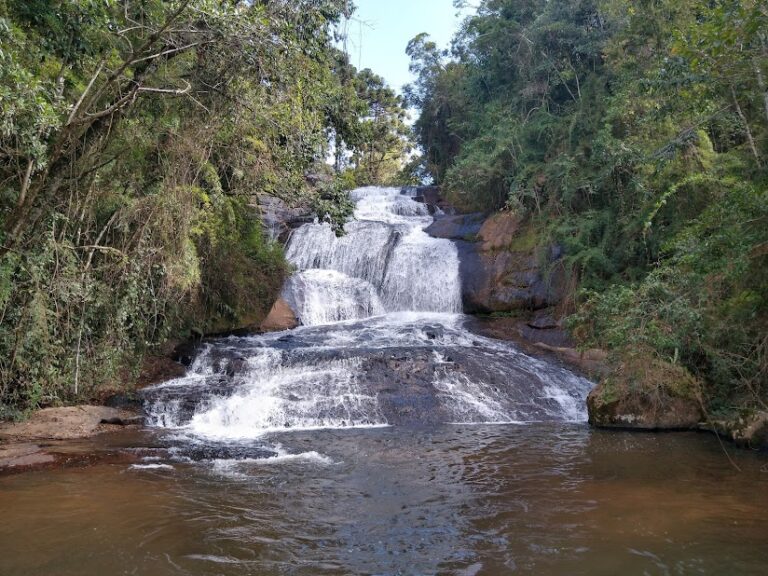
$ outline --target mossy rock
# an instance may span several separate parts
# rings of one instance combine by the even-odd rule
[[[711,431],[726,437],[742,447],[768,451],[768,411],[744,410],[730,417],[714,420],[701,426],[705,430]]]
[[[590,394],[587,400],[590,424],[598,427],[654,430],[677,429],[696,429],[705,418],[699,398],[700,383],[684,368],[646,353],[626,355],[611,359],[611,367],[604,378]]]

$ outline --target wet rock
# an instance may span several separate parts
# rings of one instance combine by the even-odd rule
[[[31,443],[21,443],[0,446],[0,469],[27,468],[53,463],[56,459],[53,455],[48,453],[39,445]]]
[[[192,417],[197,407],[219,398],[231,396],[237,385],[237,380],[222,374],[218,374],[207,379],[204,384],[195,386],[163,386],[144,389],[140,392],[145,411],[148,405],[156,406],[155,412],[159,411],[157,407],[165,407],[173,412],[173,417],[178,425],[186,424]],[[161,408],[160,412],[165,411]]]
[[[259,446],[225,445],[211,445],[193,444],[181,446],[172,450],[172,455],[178,459],[188,459],[193,461],[216,460],[224,459],[229,460],[262,459],[276,457],[278,454],[272,450]]]
[[[109,395],[104,401],[104,405],[113,408],[121,410],[129,410],[131,411],[140,410],[142,406],[142,399],[135,393],[121,393],[123,392]],[[180,375],[183,375],[184,371],[182,370]]]
[[[269,332],[274,331],[280,331],[292,329],[299,325],[297,315],[285,299],[279,298],[274,304],[270,312],[267,317],[260,326],[261,330]]]
[[[439,186],[406,186],[401,189],[401,193],[411,197],[416,201],[426,204],[430,214],[439,216],[456,214],[456,209],[445,201]]]
[[[148,354],[143,359],[140,373],[136,383],[136,387],[140,388],[166,381],[183,376],[186,370],[184,365],[172,358],[177,347],[165,354]],[[114,406],[121,408],[135,408],[135,402],[133,407],[129,405],[129,398],[125,397],[125,406]]]
[[[330,348],[322,346],[309,346],[299,338],[286,345],[279,370],[300,372],[310,367],[315,371],[311,383],[298,380],[281,391],[282,410],[303,419],[303,410],[312,409],[311,418],[323,422],[353,422],[357,424],[374,424],[384,422],[396,426],[419,426],[461,421],[505,421],[518,419],[561,420],[563,407],[547,390],[551,384],[541,378],[540,365],[511,355],[508,349],[489,348],[479,339],[474,347],[434,345],[440,331],[429,325],[423,329],[435,337],[430,344],[389,348],[384,352],[379,348]],[[197,409],[209,407],[219,398],[228,398],[241,389],[242,379],[221,374],[201,380],[191,380],[189,385],[160,387],[141,391],[153,418],[163,419],[165,414],[172,417],[172,425],[183,426],[189,422]],[[342,368],[347,361],[354,371],[354,377],[349,384],[339,383],[333,371],[326,372],[322,367],[339,362]],[[571,381],[575,387],[571,392],[582,401],[589,383]],[[228,351],[216,353],[222,356],[248,353],[244,350],[231,350],[237,343],[227,342]],[[324,401],[332,396],[340,401]],[[469,398],[482,398],[475,404]],[[551,369],[565,377],[555,366]],[[295,421],[287,417],[285,425]],[[364,399],[376,398],[373,404]]]
[[[185,341],[176,346],[171,355],[172,360],[186,367],[190,366],[199,353],[203,346],[203,342],[201,338],[197,338]]]
[[[114,425],[119,426],[142,425],[144,424],[145,418],[142,416],[134,416],[132,417],[117,417],[103,418],[100,422],[100,424]]]
[[[427,325],[422,328],[422,331],[426,337],[430,340],[436,340],[444,335],[444,330],[441,326],[437,325],[433,326]]]
[[[475,241],[485,219],[485,215],[481,213],[474,213],[465,215],[441,216],[436,217],[434,222],[428,227],[425,230],[428,234],[436,238],[471,241]]]

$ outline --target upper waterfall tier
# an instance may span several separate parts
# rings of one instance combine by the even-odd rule
[[[399,188],[366,187],[355,190],[349,195],[356,205],[353,220],[345,224],[345,236],[337,237],[327,223],[306,224],[295,231],[287,247],[287,259],[299,269],[299,274],[286,284],[283,295],[297,313],[303,324],[312,325],[363,318],[387,312],[413,311],[457,313],[461,311],[461,298],[458,254],[455,245],[448,240],[432,238],[423,231],[433,221],[426,206],[401,193]],[[355,306],[351,301],[356,295],[362,299]],[[306,272],[316,270],[333,271],[334,273]]]

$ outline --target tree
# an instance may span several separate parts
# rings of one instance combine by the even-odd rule
[[[350,7],[344,0],[244,2],[236,0],[172,0],[116,1],[0,0],[0,417],[34,406],[82,399],[138,370],[142,355],[169,336],[190,329],[214,331],[252,324],[268,311],[287,270],[280,247],[268,241],[261,229],[255,197],[266,192],[291,201],[304,201],[315,193],[304,174],[326,161],[330,124],[327,112],[341,81],[334,68],[333,26]],[[355,109],[341,111],[338,121],[353,125],[358,113]]]
[[[355,167],[356,181],[360,184],[384,184],[394,179],[401,168],[401,162],[408,148],[408,139],[409,131],[405,123],[406,114],[401,97],[385,84],[384,80],[367,68],[357,74],[355,81],[357,96],[365,105],[366,110],[357,127],[358,133],[352,155],[352,161]]]

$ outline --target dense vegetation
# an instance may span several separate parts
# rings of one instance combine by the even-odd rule
[[[262,233],[256,196],[263,193],[318,207],[328,218],[343,218],[347,206],[336,201],[341,185],[387,178],[400,167],[393,161],[404,145],[400,99],[369,71],[357,72],[334,44],[338,21],[350,15],[351,3],[343,0],[0,0],[0,419],[28,408],[91,397],[102,387],[131,381],[146,350],[190,329],[207,332],[252,324],[264,315],[279,290],[287,268],[281,250]],[[334,143],[341,176],[334,180],[326,161]]]
[[[483,0],[455,38],[451,52],[442,52],[423,34],[407,47],[417,79],[406,96],[422,113],[415,127],[424,155],[423,169],[445,188],[452,202],[468,210],[515,210],[539,227],[541,242],[556,242],[564,246],[567,263],[580,288],[574,293],[571,324],[582,345],[611,349],[616,372],[625,374],[628,386],[645,386],[647,391],[695,380],[697,389],[685,392],[701,397],[710,415],[766,405],[768,393],[768,4],[758,0]]]

